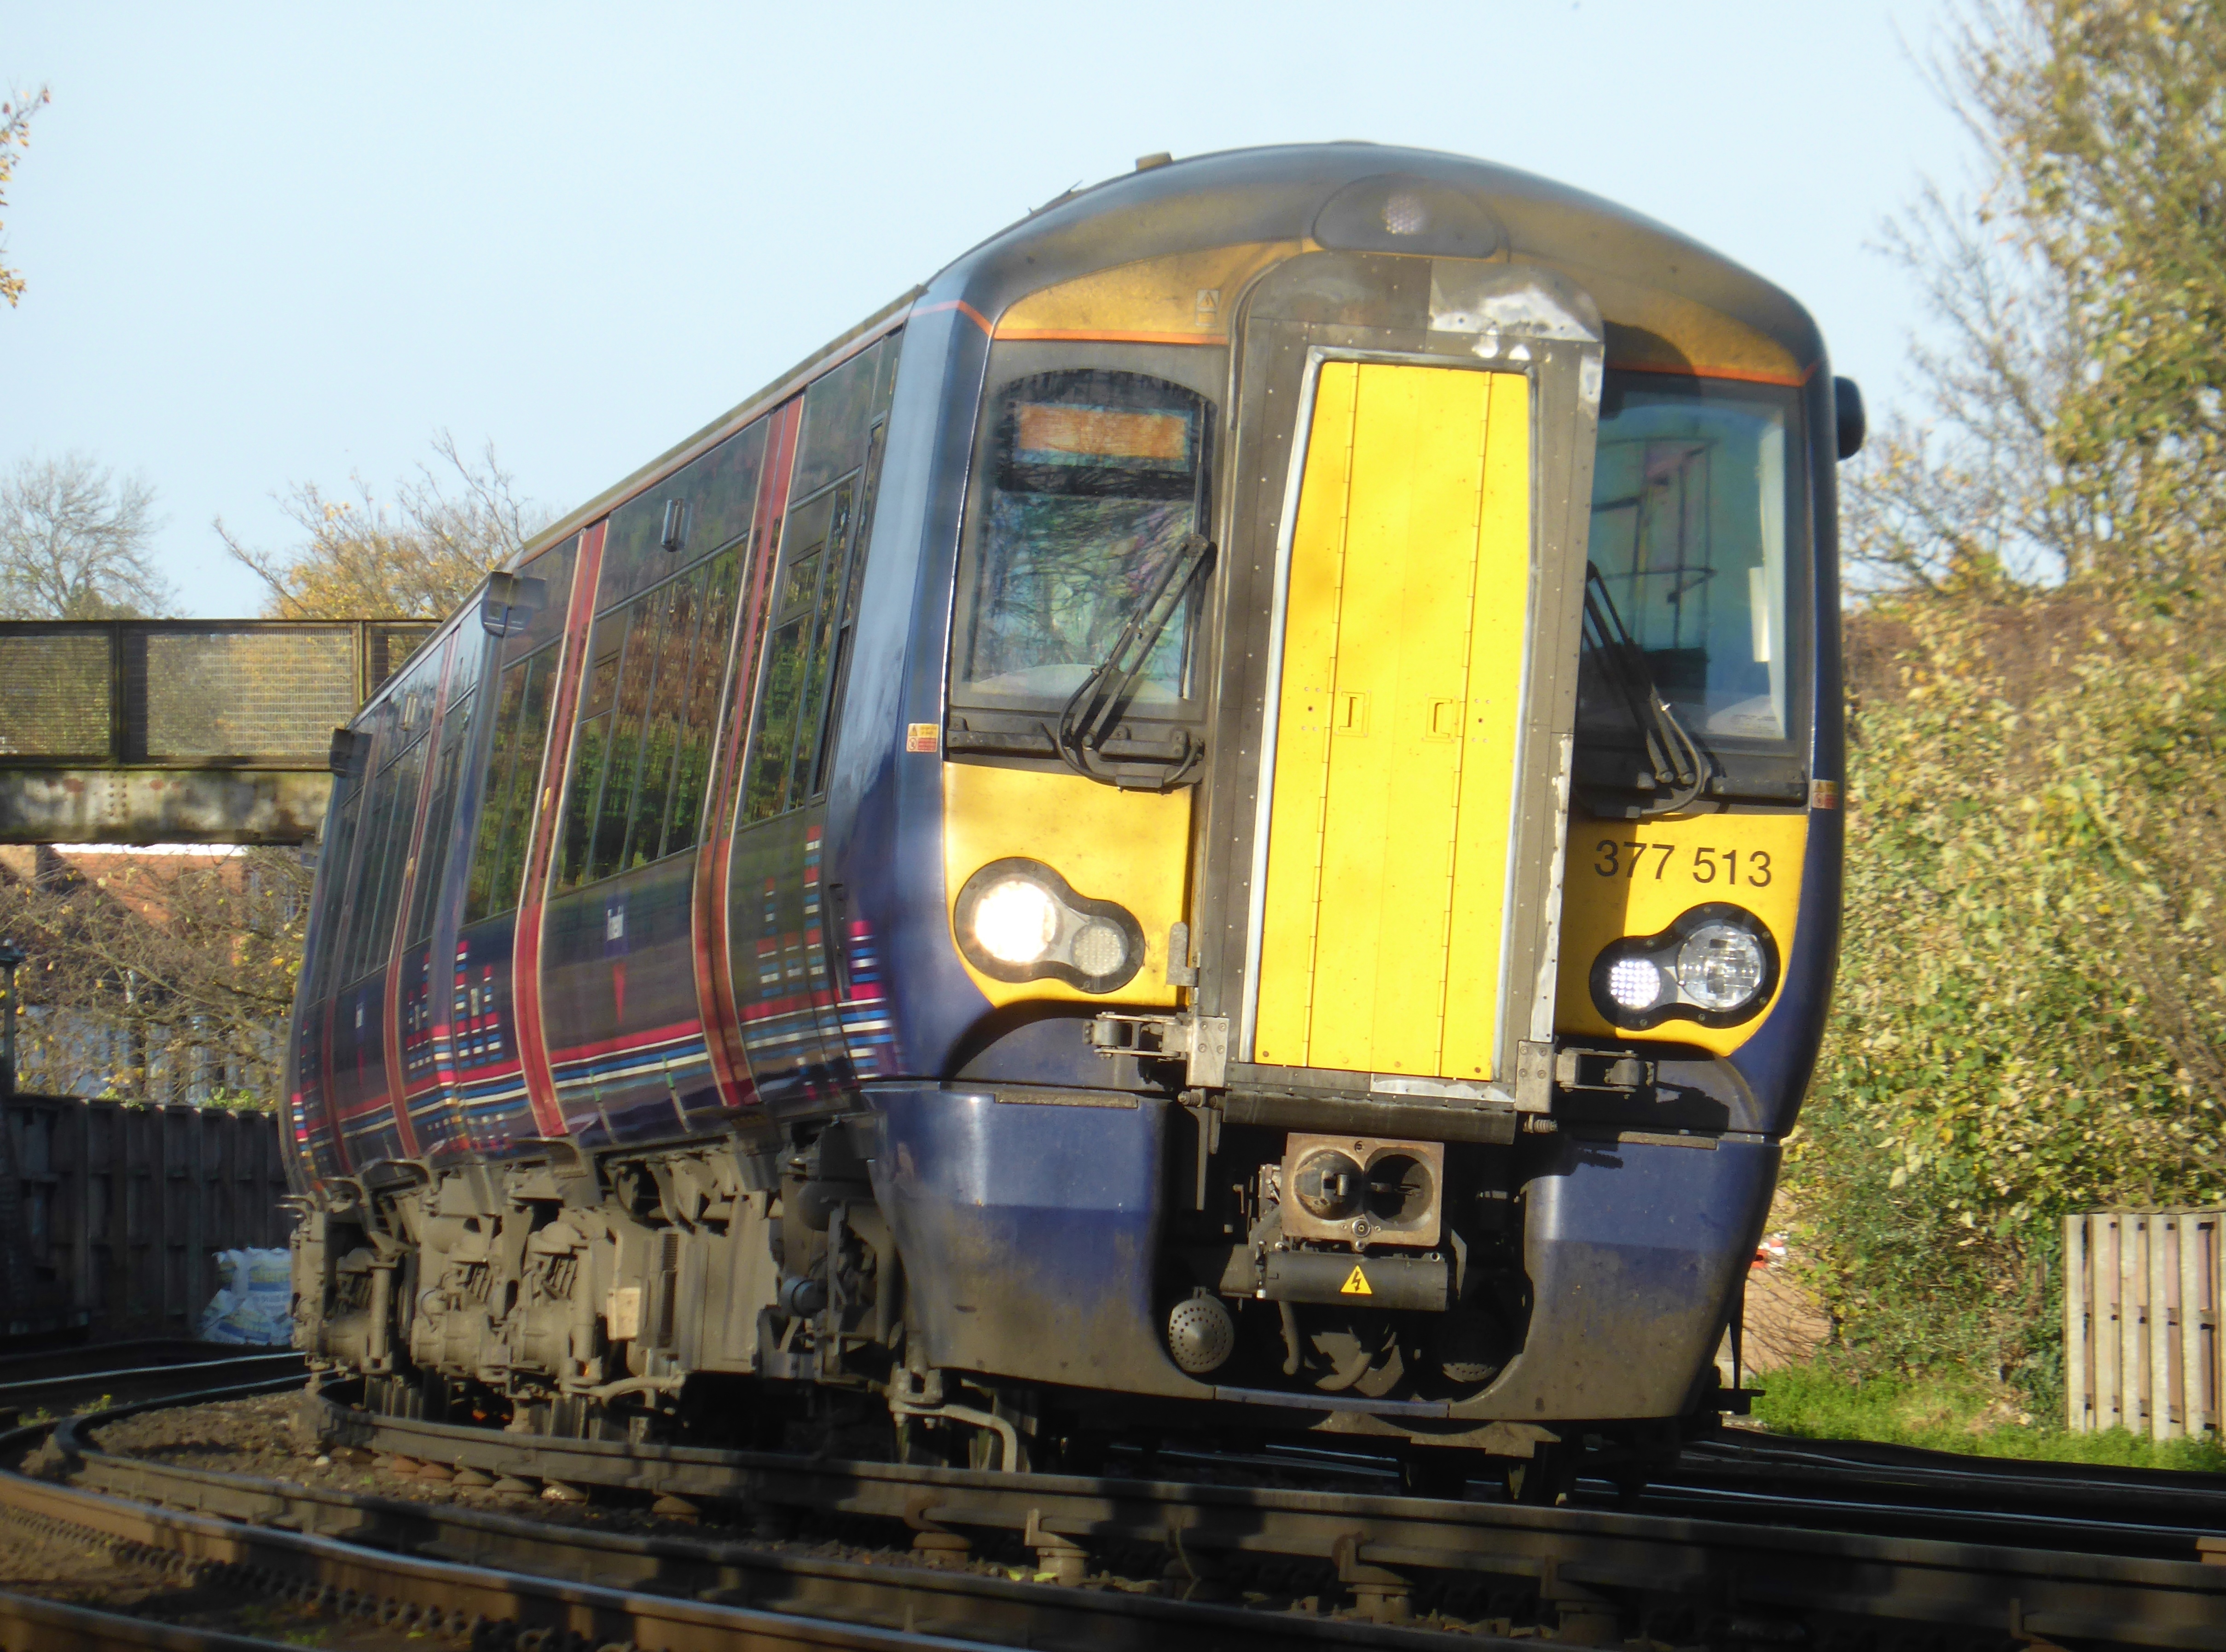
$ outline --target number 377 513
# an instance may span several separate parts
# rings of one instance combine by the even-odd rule
[[[1663,879],[1675,868],[1695,883],[1767,887],[1773,874],[1769,850],[1697,847],[1684,848],[1669,843],[1628,840],[1601,839],[1594,846],[1593,871],[1600,878]]]

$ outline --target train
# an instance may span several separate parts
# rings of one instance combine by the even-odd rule
[[[1034,210],[533,540],[442,624],[333,740],[334,784],[286,1052],[296,1344],[378,1406],[569,1435],[779,1444],[802,1429],[913,1461],[1017,1471],[1089,1469],[1124,1440],[1310,1441],[1392,1459],[1418,1491],[1496,1472],[1518,1497],[1563,1496],[1579,1469],[1638,1482],[1740,1399],[1718,1367],[1822,1036],[1837,951],[1842,848],[1835,467],[1863,442],[1862,401],[1794,298],[1678,232],[1576,189],[1470,158],[1352,142],[1161,157]]]

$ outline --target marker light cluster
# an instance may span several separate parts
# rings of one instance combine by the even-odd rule
[[[1136,918],[1116,903],[1080,896],[1052,868],[1031,859],[1008,856],[976,870],[961,889],[954,913],[954,929],[962,953],[975,968],[995,979],[1013,982],[1054,977],[1091,993],[1111,993],[1134,978],[1144,959],[1144,937]]]
[[[1663,931],[1651,937],[1619,938],[1601,951],[1593,965],[1589,981],[1595,1006],[1607,1020],[1621,1028],[1642,1030],[1675,1018],[1714,1027],[1735,1025],[1753,1017],[1768,1001],[1777,984],[1779,965],[1776,945],[1766,926],[1751,912],[1728,903],[1713,903],[1689,910]]]

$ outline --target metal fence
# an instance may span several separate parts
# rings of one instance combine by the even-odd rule
[[[226,1249],[284,1246],[291,1222],[280,1203],[287,1191],[276,1115],[16,1095],[0,1106],[0,1335],[17,1337],[79,1331],[92,1338],[194,1334],[200,1314],[219,1286],[214,1255]]]
[[[2213,1210],[2106,1211],[2064,1217],[2064,1373],[2068,1428],[2079,1433],[2120,1427],[2160,1439],[2219,1435],[2226,1387],[2220,1335],[2221,1232],[2226,1212]]]
[[[222,620],[0,623],[0,768],[162,767],[321,770],[327,763],[331,736],[434,630],[432,622],[407,620],[269,621]]]

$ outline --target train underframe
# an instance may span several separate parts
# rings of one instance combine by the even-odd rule
[[[576,1436],[670,1438],[760,1448],[797,1443],[973,1466],[1091,1471],[1114,1440],[1316,1439],[1399,1459],[1417,1490],[1494,1468],[1536,1496],[1563,1490],[1578,1466],[1635,1484],[1723,1405],[1713,1357],[1766,1209],[1778,1153],[1763,1139],[1572,1130],[1510,1115],[1461,1121],[1472,1140],[1447,1142],[1269,1124],[1274,1105],[1199,1091],[1161,1096],[916,1083],[868,1087],[855,1112],[801,1124],[755,1123],[713,1139],[590,1154],[558,1141],[531,1164],[384,1162],[305,1201],[296,1232],[297,1341],[320,1366],[364,1377],[376,1405]]]

